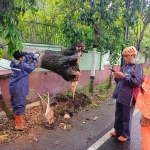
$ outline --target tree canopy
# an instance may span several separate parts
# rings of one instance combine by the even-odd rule
[[[2,39],[4,39],[8,47],[8,51],[7,51],[10,56],[16,49],[22,50],[20,49],[24,48],[22,46],[22,37],[19,31],[18,24],[20,20],[20,17],[22,17],[28,9],[31,9],[33,12],[34,10],[35,1],[33,0],[1,0],[0,3],[0,21],[1,19],[0,28],[0,34]]]
[[[98,49],[102,54],[109,53],[111,54],[111,63],[114,64],[120,58],[122,49],[129,45],[133,45],[144,54],[147,47],[145,44],[148,39],[148,35],[144,32],[148,32],[150,16],[150,8],[149,4],[147,0],[85,0],[81,1],[71,0],[37,0],[36,2],[33,0],[21,0],[23,1],[15,0],[2,0],[0,7],[0,16],[1,20],[0,27],[1,38],[5,40],[5,41],[8,46],[8,54],[12,54],[16,49],[22,50],[22,36],[28,32],[29,32],[26,26],[20,23],[22,22],[20,21],[39,22],[45,24],[51,24],[51,29],[38,31],[40,35],[41,34],[51,36],[46,38],[53,38],[57,37],[61,38],[63,46],[67,46],[80,40],[84,40],[86,45],[88,50],[92,50],[93,45],[97,45]],[[56,31],[52,34],[47,34],[47,32],[51,32],[55,26]],[[125,31],[128,26],[128,34],[125,35]],[[62,37],[57,33],[57,29],[61,33]],[[20,32],[21,29],[24,32]]]

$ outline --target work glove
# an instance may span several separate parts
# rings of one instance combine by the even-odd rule
[[[34,54],[34,55],[32,59],[33,60],[34,60],[38,61],[40,54],[41,53],[38,53]]]

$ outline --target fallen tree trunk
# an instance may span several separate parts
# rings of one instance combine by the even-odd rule
[[[88,52],[86,51],[85,50],[85,46],[83,42],[84,41],[81,41],[74,44],[70,47],[61,51],[56,51],[46,50],[42,56],[40,58],[40,67],[43,68],[50,70],[62,76],[63,79],[67,81],[78,81],[78,78],[80,75],[79,63],[83,53]]]
[[[83,53],[87,53],[88,51],[85,50],[85,46],[83,42],[84,41],[81,41],[74,44],[70,47],[61,51],[56,51],[46,50],[42,55],[41,53],[39,64],[38,66],[45,69],[50,70],[62,76],[63,79],[67,81],[71,81],[71,90],[70,90],[73,96],[73,100],[76,88],[78,84],[79,76],[81,75],[80,73],[79,64]]]

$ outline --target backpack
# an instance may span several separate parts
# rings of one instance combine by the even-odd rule
[[[143,73],[143,77],[140,85],[134,88],[133,89],[133,96],[135,103],[137,98],[137,97],[140,91],[142,83],[144,82],[145,76]],[[132,74],[134,72],[135,68],[137,65],[138,64],[135,64],[132,69],[131,72]]]

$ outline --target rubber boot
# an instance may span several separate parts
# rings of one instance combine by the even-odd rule
[[[24,115],[18,115],[14,114],[15,122],[15,130],[22,131],[25,129],[27,128],[23,125],[24,121]]]
[[[4,100],[0,99],[0,108],[2,108],[2,109],[6,114],[9,119],[14,119],[13,113],[12,112],[5,102]]]

